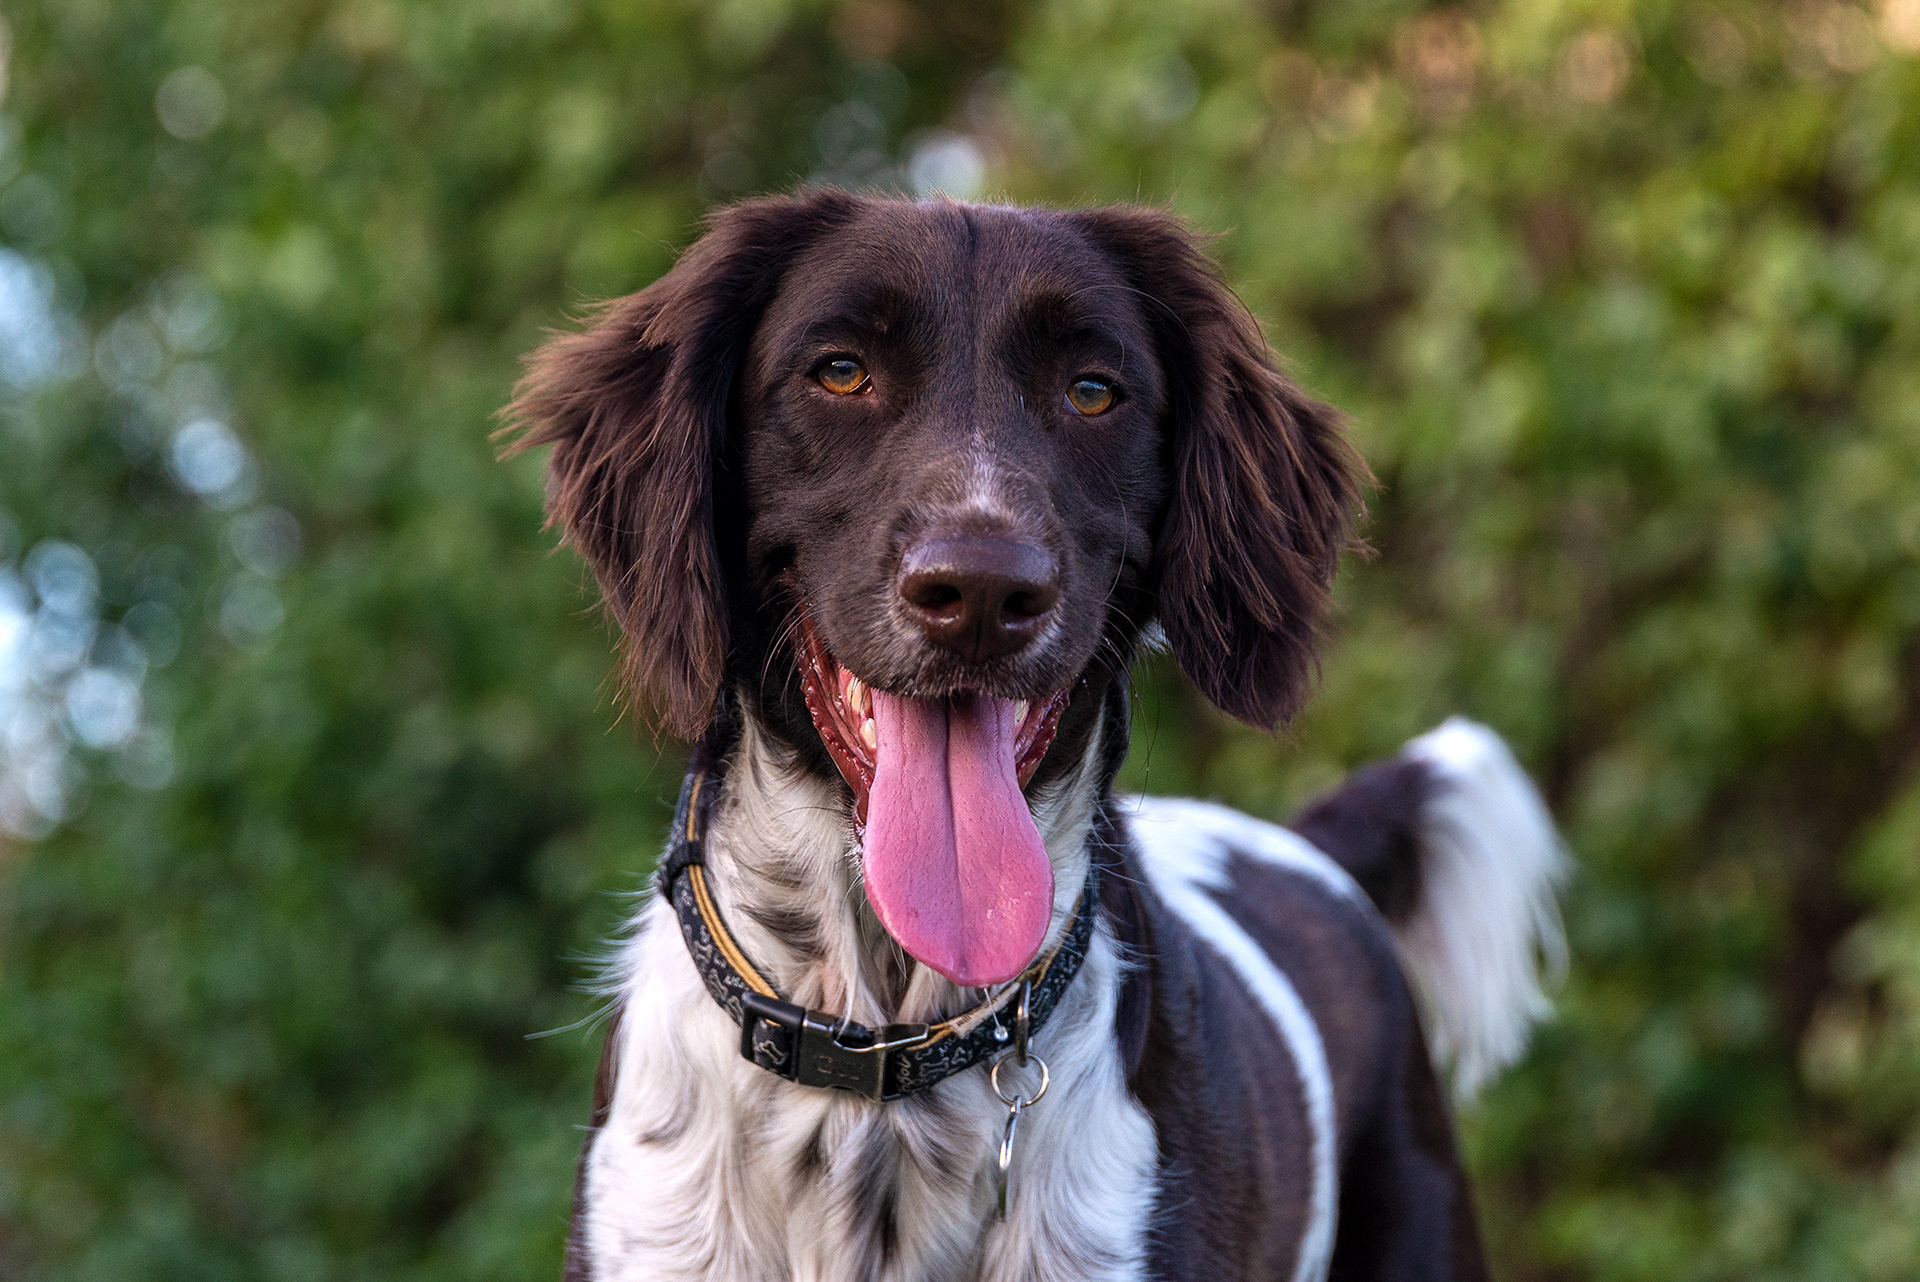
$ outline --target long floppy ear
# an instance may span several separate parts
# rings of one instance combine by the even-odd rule
[[[696,739],[709,723],[722,687],[728,648],[724,586],[712,528],[714,462],[722,448],[737,369],[788,262],[826,231],[847,221],[858,207],[857,197],[827,191],[747,201],[711,215],[702,236],[667,274],[643,291],[598,307],[585,331],[553,337],[534,353],[506,411],[511,452],[551,443],[546,495],[549,519],[591,565],[608,608],[624,633],[622,673],[627,695],[676,735]]]
[[[1309,397],[1278,369],[1257,322],[1224,282],[1191,227],[1163,211],[1121,206],[1077,214],[1088,236],[1114,259],[1144,302],[1167,386],[1166,423],[1173,489],[1156,548],[1158,614],[1173,653],[1190,680],[1220,709],[1248,723],[1270,729],[1295,714],[1311,684],[1318,634],[1329,604],[1331,583],[1357,511],[1366,468],[1344,441],[1338,411]]]

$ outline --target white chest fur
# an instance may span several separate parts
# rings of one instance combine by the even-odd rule
[[[584,1215],[594,1277],[602,1282],[681,1279],[765,1280],[1119,1280],[1139,1277],[1158,1155],[1151,1122],[1126,1089],[1112,1026],[1121,964],[1112,939],[1097,930],[1081,972],[1033,1044],[1052,1068],[1050,1093],[1020,1123],[1008,1220],[995,1219],[992,1165],[1007,1110],[990,1092],[984,1067],[966,1071],[920,1094],[888,1103],[786,1083],[740,1058],[738,1028],[708,995],[686,951],[670,907],[656,899],[646,906],[618,967],[624,1014],[611,1110],[587,1157]],[[878,1010],[872,976],[894,960],[875,934],[856,883],[845,823],[820,786],[781,765],[750,730],[728,773],[732,786],[708,833],[707,858],[728,923],[781,991],[804,1003],[869,1022],[922,1018],[959,996],[945,981],[919,967],[899,1012]],[[1068,904],[1084,875],[1088,792],[1077,779],[1035,808]],[[812,937],[804,954],[785,945],[770,923]]]

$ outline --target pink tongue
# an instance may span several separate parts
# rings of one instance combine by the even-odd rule
[[[873,710],[878,738],[877,764],[870,792],[863,864],[866,893],[884,928],[913,956],[963,986],[989,986],[1015,977],[1032,961],[1042,943],[1051,912],[1054,884],[1051,865],[1017,780],[1015,749],[1016,726],[1012,701],[969,694],[946,700],[897,697],[875,690]]]

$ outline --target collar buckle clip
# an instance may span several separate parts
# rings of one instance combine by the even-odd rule
[[[750,1061],[800,1085],[841,1089],[877,1100],[884,1099],[890,1052],[924,1043],[932,1031],[924,1024],[891,1024],[878,1033],[852,1021],[831,1019],[797,1005],[757,993],[747,993],[742,999],[742,1056]]]

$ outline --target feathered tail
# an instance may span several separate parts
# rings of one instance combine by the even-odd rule
[[[1564,848],[1540,795],[1499,736],[1485,726],[1457,717],[1410,742],[1398,757],[1357,771],[1344,785],[1309,806],[1292,826],[1344,866],[1362,885],[1391,924],[1436,1063],[1450,1071],[1457,1096],[1468,1099],[1524,1053],[1533,1025],[1551,1012],[1543,983],[1565,974],[1566,947],[1555,895],[1569,868]]]

